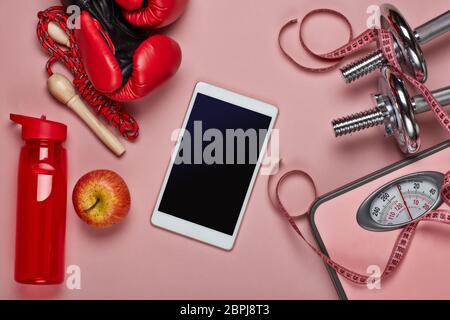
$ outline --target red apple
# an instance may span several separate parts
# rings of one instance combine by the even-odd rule
[[[112,171],[106,170],[98,170],[87,173],[77,183],[73,191],[72,199],[75,210],[78,216],[86,223],[96,228],[106,228],[121,222],[127,215],[130,209],[130,203],[131,203],[129,190],[124,180],[119,175]]]

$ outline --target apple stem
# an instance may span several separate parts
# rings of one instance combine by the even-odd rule
[[[84,210],[85,213],[90,213],[88,212],[95,208],[98,203],[99,203],[100,199],[97,197],[96,196],[96,201],[92,206],[87,209]]]

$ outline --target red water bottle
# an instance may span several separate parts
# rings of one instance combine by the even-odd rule
[[[41,119],[11,114],[10,119],[22,126],[22,137],[25,143],[21,151],[18,178],[16,237],[15,280],[20,283],[29,284],[58,284],[64,281],[64,254],[66,219],[67,167],[66,151],[63,145],[67,135],[67,127],[63,124],[47,120],[44,116]]]

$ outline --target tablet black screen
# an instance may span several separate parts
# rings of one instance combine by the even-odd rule
[[[198,93],[192,111],[188,120],[181,144],[176,153],[176,157],[158,209],[162,212],[209,228],[229,235],[233,235],[236,224],[255,170],[258,159],[272,119],[271,117]]]

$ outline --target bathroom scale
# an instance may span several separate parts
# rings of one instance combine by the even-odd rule
[[[310,220],[315,238],[323,252],[336,262],[356,272],[370,276],[382,273],[392,251],[398,235],[404,227],[435,208],[449,209],[442,201],[440,194],[444,174],[450,170],[450,140],[415,156],[394,164],[317,199],[310,209]],[[363,300],[370,299],[450,299],[450,226],[432,222],[420,222],[410,247],[399,267],[386,278],[381,280],[376,286],[358,285],[350,282],[339,275],[331,267],[327,267],[335,287],[341,299]]]

